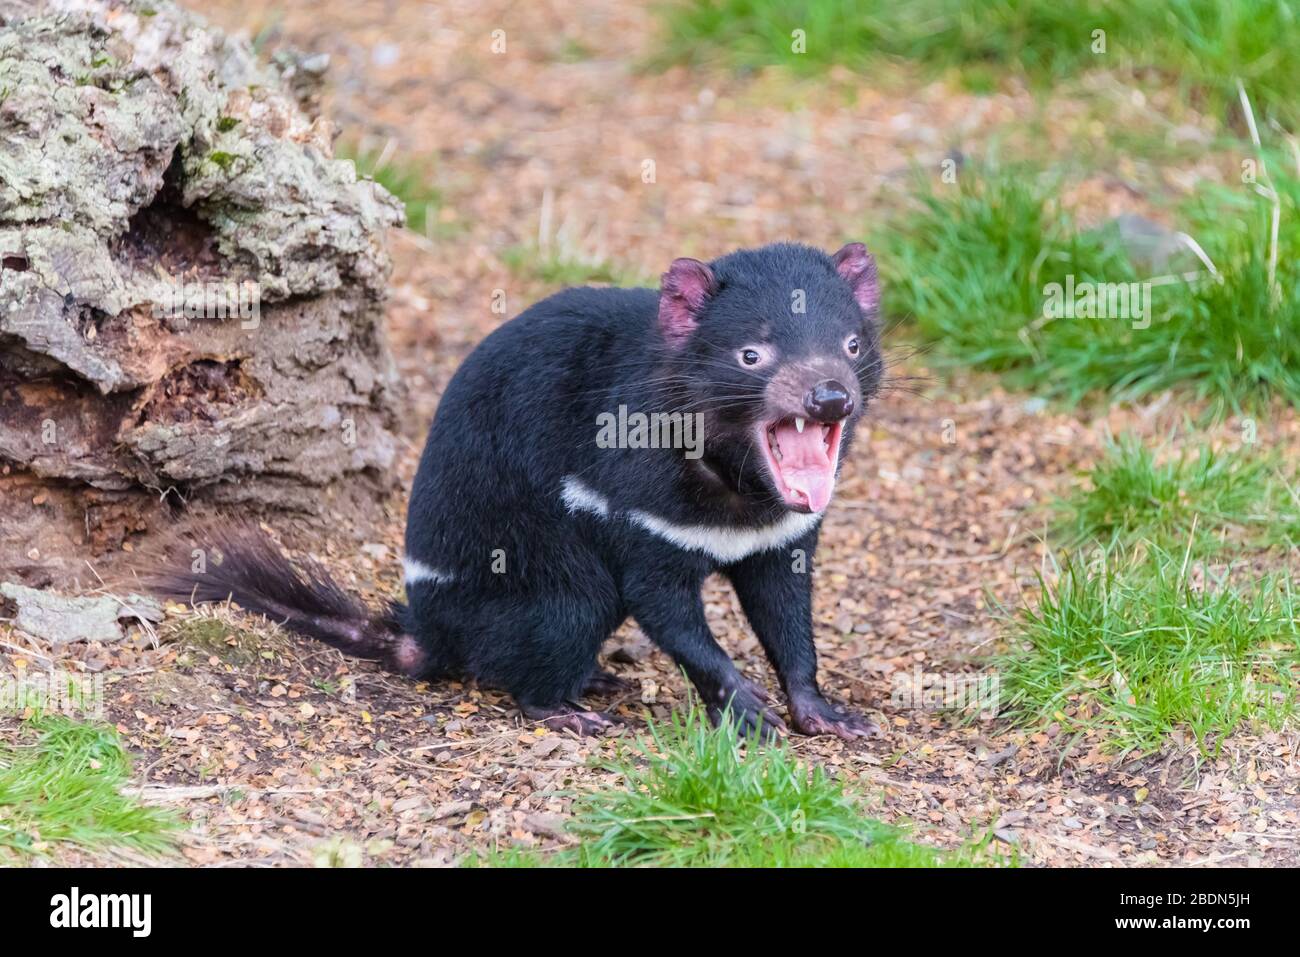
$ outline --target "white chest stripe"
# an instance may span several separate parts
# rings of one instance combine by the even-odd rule
[[[410,557],[404,557],[403,564],[405,584],[410,585],[426,581],[437,585],[451,583],[455,579],[451,573],[436,569]]]
[[[632,510],[627,513],[629,519],[651,533],[685,550],[702,552],[724,563],[736,562],[753,554],[781,547],[809,532],[822,518],[821,514],[790,513],[774,524],[760,528],[742,528],[719,526],[678,524],[641,510]],[[567,476],[563,483],[561,496],[570,512],[585,511],[607,518],[611,514],[608,499],[573,476]]]
[[[629,512],[629,517],[648,531],[683,549],[702,552],[722,562],[735,562],[754,554],[780,547],[798,538],[813,528],[821,519],[821,514],[790,513],[779,521],[769,526],[758,528],[738,528],[723,526],[689,525],[678,524],[639,510]]]
[[[561,497],[570,512],[587,511],[602,517],[609,517],[609,503],[606,497],[587,486],[574,476],[568,476],[563,480]]]

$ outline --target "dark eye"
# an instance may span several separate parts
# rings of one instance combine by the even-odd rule
[[[860,349],[860,345],[858,337],[854,336],[847,341],[845,348],[850,356],[858,356]]]
[[[741,360],[743,364],[750,366],[758,364],[761,359],[760,353],[753,349],[746,349],[741,351]]]

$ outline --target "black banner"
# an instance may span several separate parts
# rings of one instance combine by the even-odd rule
[[[859,934],[874,947],[879,933],[920,935],[928,943],[1047,933],[1067,941],[1137,937],[1145,942],[1197,934],[1229,945],[1237,936],[1263,930],[1277,933],[1293,925],[1294,872],[1275,870],[1101,870],[683,871],[624,870],[614,873],[577,870],[292,870],[246,869],[70,870],[37,868],[0,871],[0,907],[8,939],[35,934],[55,940],[75,934],[82,945],[97,939],[130,946],[152,942],[227,947],[268,944],[336,946],[382,942],[397,934],[477,934],[485,946],[538,943],[548,933],[569,928],[601,940],[661,938],[667,948],[678,931],[695,940],[713,924],[729,937],[751,935],[759,946],[786,935]]]

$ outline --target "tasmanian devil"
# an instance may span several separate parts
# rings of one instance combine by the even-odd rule
[[[830,705],[818,688],[811,610],[811,565],[821,522],[856,423],[881,383],[876,263],[862,244],[851,243],[832,256],[804,245],[780,244],[735,252],[707,264],[687,257],[671,262],[658,290],[575,288],[551,296],[495,330],[466,358],[441,399],[411,492],[404,561],[406,601],[375,613],[347,594],[314,565],[293,566],[265,539],[249,531],[226,531],[215,542],[225,559],[200,574],[172,579],[170,593],[201,602],[232,598],[288,627],[411,676],[461,675],[510,692],[525,716],[585,734],[600,730],[610,719],[577,703],[582,696],[611,690],[619,680],[596,666],[600,647],[628,616],[685,671],[715,720],[729,708],[743,732],[785,729],[761,688],[742,677],[707,626],[700,588],[711,572],[728,578],[788,697],[790,723],[797,732],[854,738],[874,733],[874,724]],[[654,441],[635,423],[671,423],[676,441]]]

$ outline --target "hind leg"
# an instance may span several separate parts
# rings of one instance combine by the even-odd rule
[[[592,667],[596,652],[609,633],[604,630],[577,630],[548,628],[530,635],[530,639],[519,643],[524,653],[513,656],[511,674],[503,684],[516,700],[524,717],[541,722],[554,731],[570,730],[582,736],[600,734],[616,723],[616,719],[601,712],[585,708],[578,700],[579,696],[611,694],[629,684],[610,672]],[[558,619],[572,625],[572,612]]]
[[[554,730],[571,730],[580,735],[595,735],[603,732],[618,721],[604,712],[584,709],[578,702],[567,701],[557,707],[553,706],[521,705],[521,713],[528,718],[541,721]],[[583,682],[581,697],[608,697],[629,692],[635,687],[634,683],[598,666],[594,666]]]
[[[618,722],[616,718],[604,713],[586,708],[573,697],[567,697],[564,689],[572,686],[568,681],[558,685],[538,680],[537,675],[529,675],[526,680],[507,687],[519,706],[521,714],[528,719],[541,722],[554,731],[571,730],[582,736],[600,734]],[[590,686],[586,677],[580,679],[585,694]]]
[[[578,703],[595,678],[603,688],[607,683],[592,673],[598,651],[618,623],[617,606],[595,587],[589,595],[551,587],[489,600],[475,610],[475,627],[461,630],[463,669],[486,685],[507,690],[526,719],[541,721],[555,730],[571,730],[581,735],[599,733],[614,723],[611,719]]]
[[[528,533],[526,542],[509,542],[502,573],[471,569],[457,573],[455,583],[407,587],[413,617],[419,620],[419,631],[449,672],[473,678],[482,685],[508,691],[526,718],[544,722],[550,727],[588,734],[602,731],[613,722],[577,703],[588,687],[600,648],[625,616],[614,580],[598,556],[547,527]],[[506,530],[518,538],[519,529]]]

